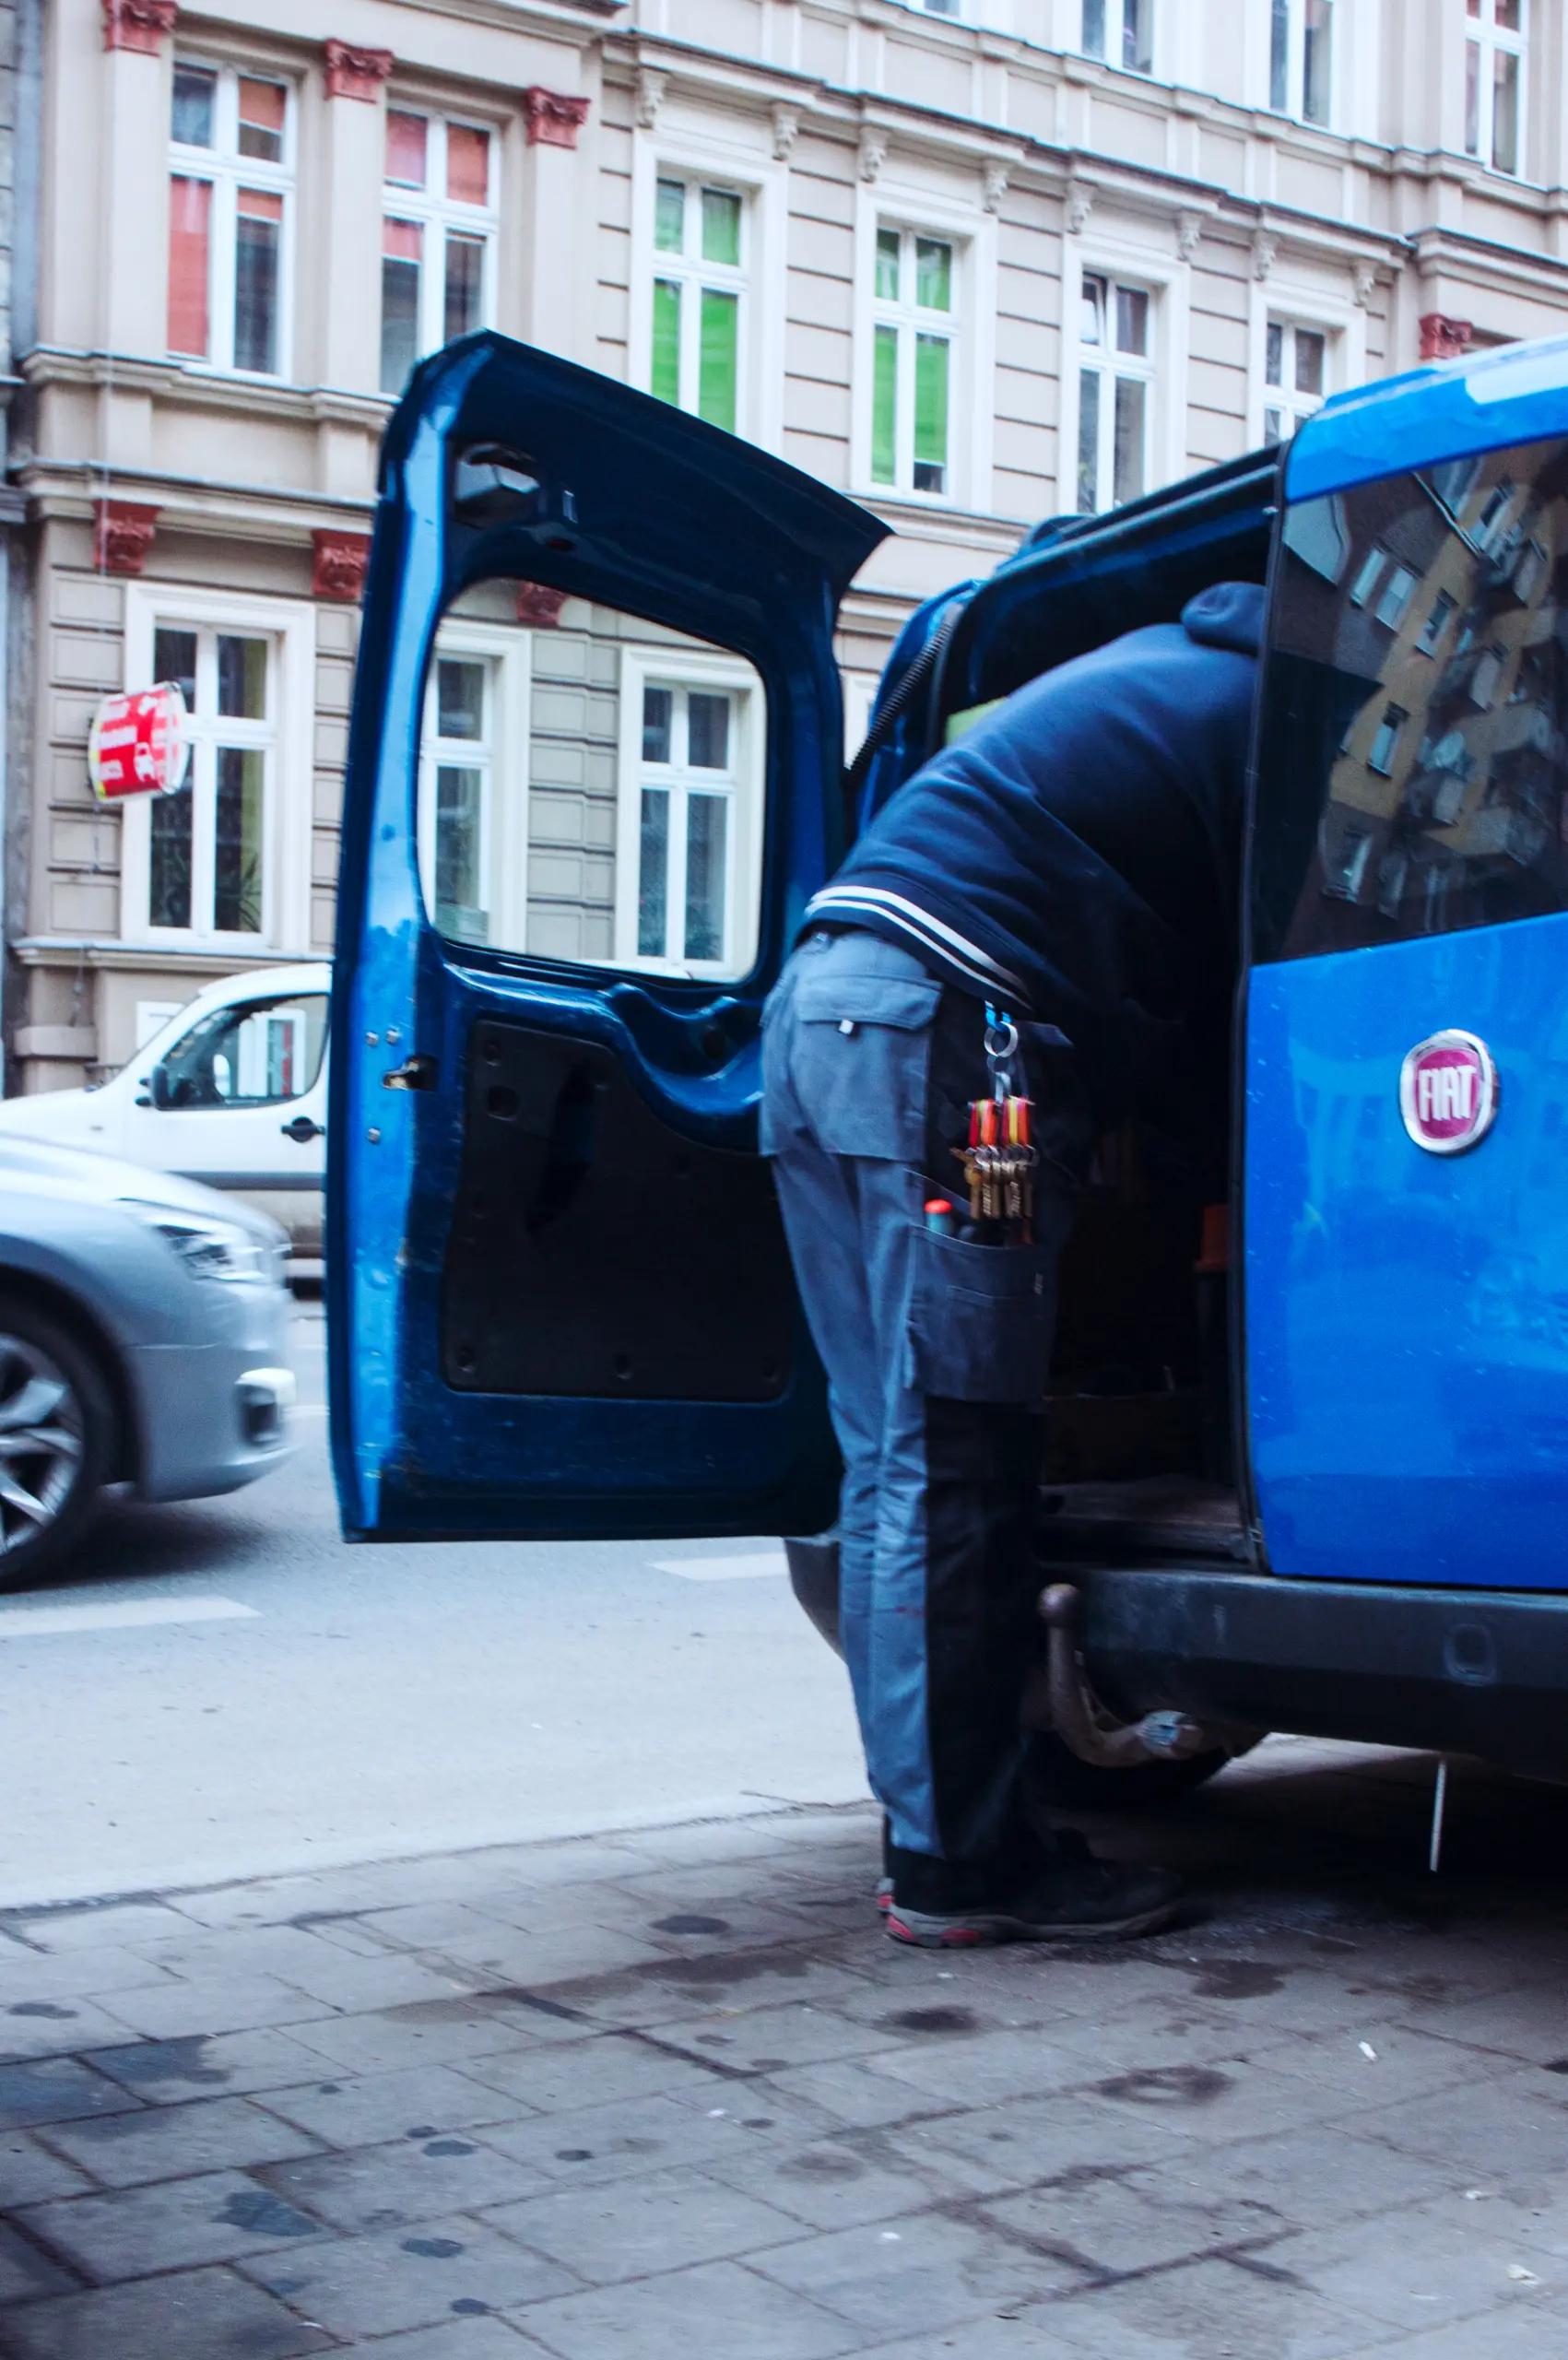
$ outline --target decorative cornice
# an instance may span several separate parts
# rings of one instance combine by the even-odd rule
[[[635,107],[637,126],[643,130],[651,130],[654,127],[666,88],[667,77],[664,72],[656,68],[640,65],[635,77]]]
[[[155,56],[159,54],[162,41],[173,31],[177,12],[177,0],[102,0],[103,44],[105,51],[120,50]]]
[[[1424,360],[1444,360],[1460,358],[1470,349],[1474,330],[1471,322],[1433,312],[1421,315],[1418,322],[1420,336],[1420,358]]]
[[[775,160],[787,161],[798,134],[801,120],[799,109],[779,101],[772,107],[773,151]]]
[[[371,544],[370,535],[330,529],[316,529],[312,532],[312,596],[319,600],[357,605],[362,595]]]
[[[93,562],[97,571],[132,577],[141,575],[152,547],[160,511],[157,506],[101,498],[94,502]]]
[[[529,86],[523,92],[527,145],[548,145],[574,150],[580,129],[589,114],[591,102],[587,98],[558,93],[538,86]]]
[[[888,148],[890,135],[881,127],[867,126],[860,133],[857,154],[857,170],[860,180],[867,184],[874,184],[878,177]]]
[[[345,98],[374,104],[395,63],[392,51],[358,45],[329,38],[324,44],[325,64],[324,77],[326,96],[330,99]]]
[[[558,627],[566,595],[564,591],[541,584],[529,581],[520,581],[517,587],[516,601],[516,619],[519,623],[535,628],[553,628]]]

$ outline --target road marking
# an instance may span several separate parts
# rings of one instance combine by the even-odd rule
[[[782,1552],[744,1555],[652,1562],[654,1569],[692,1581],[717,1581],[784,1576],[788,1573],[787,1558]]]
[[[219,1597],[124,1600],[99,1604],[28,1609],[0,1609],[0,1640],[78,1632],[195,1622],[257,1616],[260,1610]]]

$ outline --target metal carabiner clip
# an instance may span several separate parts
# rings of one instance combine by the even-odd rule
[[[995,1099],[999,1103],[1005,1100],[1012,1092],[1011,1061],[1018,1048],[1020,1038],[1018,1028],[1008,1014],[988,1004],[985,1009],[986,1025],[984,1040],[984,1052],[993,1080]]]

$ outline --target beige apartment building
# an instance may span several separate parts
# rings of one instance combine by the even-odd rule
[[[18,0],[41,53],[36,324],[18,356],[10,477],[27,504],[12,574],[29,621],[12,639],[7,821],[7,1088],[45,1091],[112,1071],[166,1013],[214,975],[329,952],[350,682],[380,433],[410,362],[454,335],[489,324],[701,412],[870,504],[896,528],[849,596],[840,644],[853,738],[894,633],[918,598],[996,563],[1042,516],[1114,502],[1285,433],[1328,393],[1431,356],[1554,330],[1568,308],[1564,0]],[[114,811],[94,804],[85,759],[88,722],[106,691],[179,677],[195,716],[192,782],[183,795]],[[572,838],[574,802],[532,773],[513,789],[538,798],[514,855],[550,880],[538,949],[616,906],[613,814],[595,846]],[[530,678],[560,677],[572,622],[544,600]]]

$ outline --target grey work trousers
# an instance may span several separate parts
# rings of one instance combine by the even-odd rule
[[[1037,1570],[1032,1541],[1059,1249],[1071,1216],[1067,1186],[1040,1186],[1035,1245],[1001,1247],[943,1235],[925,1225],[923,1205],[936,1192],[963,1199],[959,1167],[933,1128],[933,1056],[974,1096],[986,1090],[981,1003],[945,987],[900,945],[853,930],[808,937],[789,962],[763,1016],[763,1150],[772,1156],[788,1242],[808,1323],[829,1378],[831,1410],[844,1465],[840,1513],[841,1627],[872,1788],[887,1813],[893,1854],[981,1865],[1030,1852],[1018,1790],[1022,1688],[1035,1650]],[[935,1128],[960,1103],[950,1090]]]

